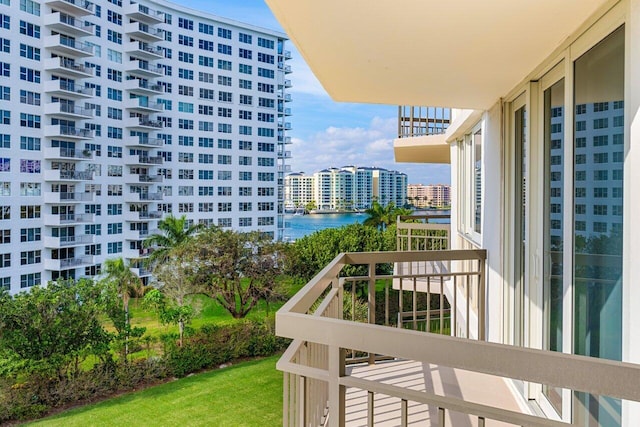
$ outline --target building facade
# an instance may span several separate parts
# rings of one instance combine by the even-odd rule
[[[447,274],[458,274],[477,264],[479,291],[470,296],[455,278],[434,291],[450,302],[466,300],[466,309],[452,309],[449,337],[385,329],[375,317],[365,329],[336,316],[325,323],[320,316],[305,316],[303,299],[320,293],[318,286],[283,309],[278,332],[303,344],[305,350],[319,345],[325,353],[322,376],[307,370],[303,373],[327,388],[328,425],[345,425],[345,391],[363,390],[369,402],[362,418],[375,425],[374,415],[387,416],[387,395],[397,399],[397,425],[409,425],[408,405],[424,405],[430,421],[448,419],[452,410],[468,414],[460,425],[484,425],[486,417],[517,425],[640,426],[640,333],[639,290],[640,224],[635,219],[640,200],[635,184],[640,168],[640,0],[523,1],[513,2],[460,0],[412,4],[411,15],[390,0],[370,4],[366,14],[347,26],[335,16],[355,16],[361,4],[328,0],[319,8],[306,1],[266,0],[330,94],[341,101],[452,107],[450,122],[445,131],[408,132],[393,143],[397,162],[450,163],[452,189],[451,223],[447,249],[432,256],[430,260],[448,259]],[[509,412],[503,402],[486,400],[483,408],[465,397],[463,382],[447,381],[452,387],[434,398],[432,388],[415,393],[414,378],[399,376],[386,384],[370,375],[357,376],[345,370],[343,352],[357,340],[359,350],[372,354],[419,361],[432,385],[443,380],[434,373],[450,367],[504,381],[517,410]],[[405,62],[407,33],[416,44],[438,38],[448,42],[437,58],[413,56],[410,63]],[[343,289],[330,278],[339,274],[333,262],[324,277],[311,281],[308,290],[320,283],[335,291],[337,302]],[[416,254],[379,253],[370,262],[413,260]],[[340,39],[354,33],[367,42],[321,47],[331,37]],[[303,363],[292,358],[280,363],[290,375],[301,372]],[[298,23],[312,15],[316,25],[310,27]],[[413,274],[410,292],[415,295],[417,272]],[[460,261],[461,254],[478,258]],[[376,45],[376,56],[366,49]],[[460,23],[459,16],[474,17]]]
[[[302,172],[287,175],[285,179],[285,205],[289,208],[297,206],[303,206],[311,202],[315,203],[317,209],[327,211],[339,211],[362,210],[368,209],[374,200],[384,205],[393,203],[397,206],[404,206],[407,200],[407,175],[403,173],[380,168],[368,167],[345,166],[341,168],[330,168],[321,170],[311,175],[306,175]]]
[[[161,1],[156,2],[51,0],[3,0],[0,4],[0,90],[0,128],[1,244],[0,286],[15,292],[55,279],[98,275],[103,260],[122,256],[142,278],[149,275],[140,262],[148,254],[141,244],[156,228],[164,214],[185,215],[191,221],[248,231],[261,230],[279,239],[283,231],[284,175],[289,114],[290,53],[284,49],[285,35]]]
[[[407,187],[407,199],[412,205],[419,208],[436,207],[449,207],[451,204],[451,186],[444,184],[431,184],[427,185],[419,184],[409,184]]]

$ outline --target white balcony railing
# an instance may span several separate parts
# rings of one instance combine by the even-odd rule
[[[279,310],[276,316],[276,334],[294,340],[276,365],[284,374],[284,403],[283,426],[327,425],[346,426],[356,413],[358,425],[376,425],[384,420],[390,425],[408,426],[411,415],[409,408],[423,407],[441,426],[456,413],[464,414],[466,425],[485,425],[485,419],[517,425],[561,427],[566,423],[524,413],[495,404],[478,403],[451,391],[453,387],[445,387],[442,394],[413,387],[416,377],[399,371],[392,384],[375,375],[374,369],[383,359],[389,368],[401,361],[414,361],[420,366],[427,366],[420,376],[431,376],[450,368],[493,379],[509,378],[621,399],[640,401],[640,365],[549,351],[485,342],[485,267],[486,251],[482,250],[420,251],[340,254]],[[400,263],[428,263],[447,263],[449,268],[435,272],[406,275],[379,271],[382,266]],[[449,292],[417,292],[416,279],[423,279]],[[361,318],[354,314],[363,311],[354,309],[357,300],[366,306]],[[350,397],[356,394],[363,396],[365,402],[353,402]],[[401,281],[400,289],[393,289],[393,281]],[[389,398],[397,402],[390,411]]]

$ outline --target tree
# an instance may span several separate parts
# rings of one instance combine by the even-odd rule
[[[122,305],[114,304],[112,298],[107,308],[107,313],[112,321],[118,333],[118,339],[123,342],[123,355],[126,361],[129,351],[129,342],[130,338],[136,338],[144,335],[144,328],[131,328],[130,322],[129,303],[131,296],[141,296],[144,292],[144,286],[142,281],[125,263],[122,257],[118,258],[108,259],[104,262],[101,281],[111,293],[116,295],[121,299]]]
[[[285,254],[281,245],[262,232],[243,233],[215,228],[209,228],[192,239],[188,245],[184,245],[181,262],[190,269],[194,281],[200,284],[204,293],[215,299],[235,318],[244,318],[259,301],[267,296],[272,297],[277,290],[277,278],[281,273]]]
[[[154,247],[147,261],[152,265],[166,261],[169,250],[188,240],[205,227],[201,224],[188,225],[188,221],[185,214],[178,218],[172,215],[170,215],[159,221],[158,228],[161,233],[150,235],[143,243],[143,247]]]
[[[145,303],[153,307],[157,312],[163,324],[176,324],[179,329],[179,345],[182,346],[183,342],[185,326],[189,324],[195,313],[194,307],[187,301],[187,297],[200,292],[201,287],[193,270],[192,264],[188,258],[194,254],[190,249],[190,242],[185,241],[169,250],[166,262],[155,265],[153,271],[157,287],[145,296]]]
[[[13,354],[26,363],[29,368],[57,374],[60,378],[67,375],[75,376],[80,372],[80,364],[87,357],[91,355],[104,359],[108,356],[108,348],[111,337],[104,329],[100,320],[101,316],[104,312],[103,299],[105,295],[102,288],[89,279],[81,279],[76,282],[72,280],[51,282],[45,287],[34,287],[30,291],[11,296],[6,292],[0,291],[0,350]]]
[[[374,199],[370,208],[366,210],[367,217],[363,223],[368,226],[374,227],[383,230],[396,223],[397,217],[403,215],[410,215],[412,210],[396,207],[393,202],[383,206]]]
[[[305,210],[308,212],[317,209],[317,205],[315,201],[316,200],[314,200],[309,202],[305,205]]]

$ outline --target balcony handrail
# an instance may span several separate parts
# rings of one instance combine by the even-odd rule
[[[60,90],[62,90],[70,92],[74,92],[80,94],[89,95],[89,96],[93,95],[93,88],[87,87],[83,85],[77,85],[74,83],[62,80],[58,80]]]
[[[92,2],[84,0],[63,0],[67,2],[74,5],[84,9],[88,11],[93,11],[94,8],[94,4]]]
[[[640,365],[636,364],[495,343],[375,324],[375,316],[371,319],[372,300],[368,300],[369,318],[367,323],[343,319],[342,303],[349,279],[362,279],[370,281],[368,296],[375,301],[376,283],[383,276],[375,274],[375,266],[379,264],[405,262],[448,261],[463,266],[462,260],[475,260],[479,262],[480,274],[483,278],[486,250],[433,251],[386,252],[368,253],[342,253],[335,258],[276,313],[276,334],[295,340],[277,364],[278,369],[285,371],[285,405],[302,405],[284,413],[303,414],[305,422],[314,423],[321,420],[309,418],[302,408],[318,405],[322,406],[321,417],[326,417],[327,401],[330,419],[344,420],[344,387],[357,384],[370,392],[376,391],[406,400],[423,402],[434,397],[427,394],[409,395],[409,389],[397,389],[374,381],[367,383],[345,375],[345,349],[355,349],[359,352],[438,365],[496,376],[509,378],[621,399],[640,401]],[[475,415],[478,409],[491,411],[491,419],[507,421],[516,419],[516,425],[567,425],[542,418],[536,418],[493,407],[482,408],[449,396],[439,396],[438,407]],[[296,399],[311,399],[311,393],[288,393],[286,385],[296,381],[308,388],[324,392],[312,402],[300,402]],[[359,278],[339,277],[346,265],[369,265],[369,275]],[[484,296],[482,290],[478,296],[478,313],[482,318]],[[453,292],[457,291],[457,284],[452,280]],[[451,321],[451,331],[456,327],[456,322]],[[434,278],[442,274],[429,274]]]
[[[86,27],[92,27],[94,24],[90,22],[82,20],[73,16],[64,13],[56,12],[52,13],[59,13],[59,22],[67,25],[72,26],[85,31],[91,31],[90,29],[86,29]]]

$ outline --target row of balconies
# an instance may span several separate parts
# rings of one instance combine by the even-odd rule
[[[93,171],[62,170],[44,170],[44,181],[84,181],[93,180]]]
[[[59,12],[54,12],[44,16],[44,25],[55,31],[76,36],[92,36],[94,32],[94,24],[77,18],[68,14]]]

